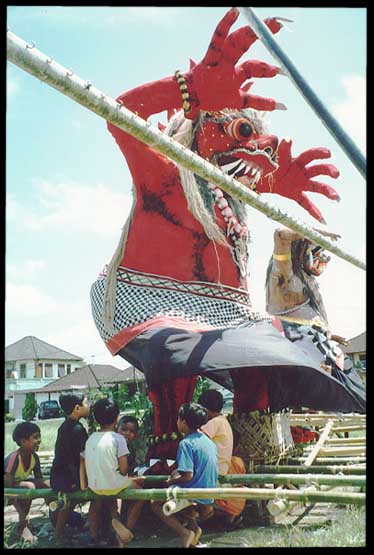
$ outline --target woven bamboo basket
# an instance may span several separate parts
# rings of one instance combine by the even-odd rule
[[[242,457],[246,464],[252,463],[259,464],[269,464],[276,463],[286,456],[289,456],[294,449],[294,444],[291,433],[290,426],[290,412],[267,413],[261,414],[258,410],[250,413],[242,413],[229,415],[228,419],[233,430],[235,441],[235,451],[238,456]]]

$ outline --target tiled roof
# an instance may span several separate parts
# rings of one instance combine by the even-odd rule
[[[77,369],[72,373],[64,376],[46,385],[41,388],[35,389],[19,390],[20,393],[34,392],[35,393],[42,393],[62,391],[74,389],[74,387],[96,389],[100,386],[109,386],[118,383],[124,383],[145,382],[144,375],[138,370],[131,366],[127,369],[121,370],[111,365],[90,364]]]
[[[33,336],[27,336],[10,345],[5,348],[5,362],[13,361],[46,359],[51,360],[70,360],[83,361],[83,358],[74,354],[70,353],[55,346],[49,344]]]
[[[348,354],[355,353],[365,353],[366,351],[366,332],[364,332],[348,340],[348,344],[347,346],[342,348],[343,351]]]

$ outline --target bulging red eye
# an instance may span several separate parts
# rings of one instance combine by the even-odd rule
[[[230,136],[236,140],[241,141],[239,140],[248,139],[252,135],[253,131],[253,127],[247,119],[243,118],[239,118],[232,121],[225,123],[224,126],[225,132]]]

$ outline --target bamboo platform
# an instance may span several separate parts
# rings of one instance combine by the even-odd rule
[[[287,517],[292,519],[294,510],[305,509],[295,517],[293,524],[297,524],[313,510],[315,504],[364,505],[366,501],[366,438],[363,434],[366,430],[366,415],[292,414],[291,425],[307,426],[320,432],[318,441],[305,446],[301,455],[285,457],[276,464],[253,464],[247,474],[220,476],[218,488],[196,489],[175,487],[169,488],[160,487],[167,476],[146,476],[143,490],[124,490],[114,497],[130,500],[141,499],[146,501],[157,500],[166,502],[204,498],[223,499],[235,498],[246,499],[250,502],[261,503],[267,502],[267,510],[276,517],[274,521]],[[38,490],[23,490],[16,488],[6,488],[3,493],[8,502],[15,498],[34,499],[44,499],[49,505],[52,501],[56,507],[71,501],[85,503],[99,496],[90,490],[80,491],[69,494],[60,494],[52,489]],[[54,455],[53,451],[39,453],[43,475],[48,477]],[[348,437],[351,432],[362,432],[359,437]],[[336,433],[344,433],[346,437],[336,437]],[[157,489],[151,486],[157,483]]]

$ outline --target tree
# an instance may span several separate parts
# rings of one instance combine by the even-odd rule
[[[22,410],[22,418],[27,421],[33,420],[37,412],[38,408],[37,402],[34,393],[28,393],[27,392],[24,406]]]

